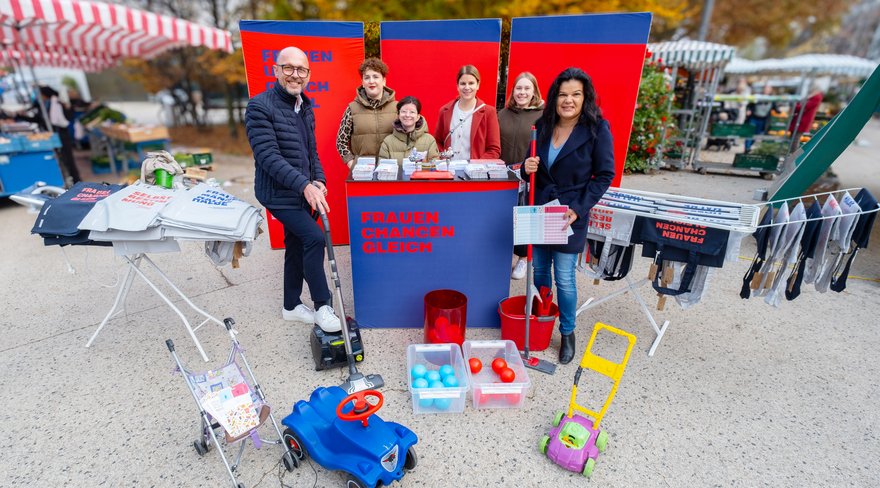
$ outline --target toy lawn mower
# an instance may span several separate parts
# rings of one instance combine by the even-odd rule
[[[553,420],[553,429],[540,441],[540,450],[554,462],[571,471],[581,472],[587,477],[591,476],[598,454],[606,449],[608,438],[607,433],[599,430],[599,425],[616,392],[636,339],[633,335],[600,323],[596,323],[588,345],[575,375],[568,413],[557,412]],[[614,385],[600,412],[596,413],[576,404],[577,388],[581,373],[585,367],[614,379]],[[591,350],[598,331],[603,328],[627,338],[629,342],[623,361],[618,364],[592,354]],[[576,413],[575,409],[595,417],[595,421]]]

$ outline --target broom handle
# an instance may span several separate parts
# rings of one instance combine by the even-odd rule
[[[524,358],[529,360],[529,348],[530,332],[529,330],[532,305],[531,301],[532,273],[532,245],[528,243],[527,250],[527,280],[526,303],[525,332]],[[537,132],[535,126],[531,127],[530,157],[534,158],[536,154],[536,144]],[[534,206],[534,196],[535,174],[533,171],[530,175],[529,188],[528,187],[529,196],[529,205]]]

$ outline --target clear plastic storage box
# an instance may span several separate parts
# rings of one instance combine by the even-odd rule
[[[461,350],[457,344],[448,344],[414,344],[407,347],[407,375],[408,387],[412,397],[414,414],[459,413],[463,412],[470,383]],[[429,371],[438,371],[444,365],[449,365],[453,367],[455,375],[459,382],[459,386],[455,387],[433,388],[413,388],[412,368],[418,364],[422,364]],[[445,408],[440,408],[435,400],[440,400],[440,406],[449,401],[449,405]]]
[[[530,385],[530,381],[527,371],[522,362],[520,354],[514,342],[507,340],[498,340],[494,341],[464,341],[462,348],[466,365],[471,358],[478,358],[482,364],[482,369],[477,373],[471,373],[469,366],[467,372],[469,381],[473,388],[472,402],[474,409],[522,408]],[[510,383],[502,383],[500,377],[492,369],[491,364],[497,358],[504,359],[515,374],[515,380]]]

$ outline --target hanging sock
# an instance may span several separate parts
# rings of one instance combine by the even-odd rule
[[[796,298],[800,295],[807,259],[813,258],[816,249],[820,227],[822,221],[818,220],[822,216],[821,207],[816,200],[807,211],[806,216],[807,221],[804,227],[804,231],[801,240],[800,249],[794,271],[792,273],[793,277],[790,284],[786,288],[785,293],[786,299],[790,301]]]
[[[837,233],[837,228],[839,224],[839,219],[834,217],[841,215],[842,211],[840,210],[839,205],[833,195],[829,195],[822,209],[822,217],[826,218],[822,222],[815,250],[814,257],[806,261],[806,269],[804,273],[804,283],[810,284],[814,284],[821,274],[827,256],[829,240]]]
[[[839,220],[838,233],[832,235],[828,248],[829,257],[827,259],[821,275],[817,280],[815,286],[817,291],[821,293],[826,293],[830,285],[833,275],[838,272],[843,264],[844,257],[849,249],[854,228],[857,221],[858,215],[861,211],[860,207],[847,191],[844,196],[840,201],[840,208],[842,215]]]
[[[779,254],[781,265],[767,294],[764,302],[778,308],[784,293],[782,286],[786,281],[786,276],[790,266],[796,262],[799,249],[800,241],[803,235],[806,212],[804,205],[799,202],[795,207],[790,216],[790,223],[786,225],[781,237],[782,241],[780,246],[782,249]]]
[[[853,261],[858,250],[867,247],[870,235],[877,212],[861,214],[852,234],[853,249],[841,274],[836,278],[832,278],[831,289],[839,293],[845,289],[848,276]],[[866,189],[862,189],[854,199],[863,211],[870,211],[878,208],[878,202]]]
[[[757,249],[755,257],[749,269],[743,279],[743,283],[740,295],[741,299],[748,299],[751,295],[751,284],[757,272],[763,265],[765,259],[768,241],[771,227],[766,227],[772,222],[773,212],[768,210],[762,218],[756,231],[752,234],[756,241]]]
[[[766,261],[760,270],[760,279],[757,288],[754,289],[752,296],[755,297],[766,295],[771,284],[772,284],[773,278],[768,281],[768,276],[773,270],[775,263],[781,256],[783,231],[785,226],[789,221],[790,215],[787,203],[782,203],[777,213],[773,223],[777,225],[771,227],[768,243],[768,252]]]

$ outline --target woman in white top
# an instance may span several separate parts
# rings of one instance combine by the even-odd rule
[[[494,106],[485,103],[476,96],[480,85],[480,76],[478,70],[473,65],[465,65],[459,71],[457,77],[457,85],[459,97],[445,105],[440,109],[434,135],[441,153],[450,147],[455,154],[453,158],[466,160],[481,159],[498,159],[501,153],[499,124]]]

